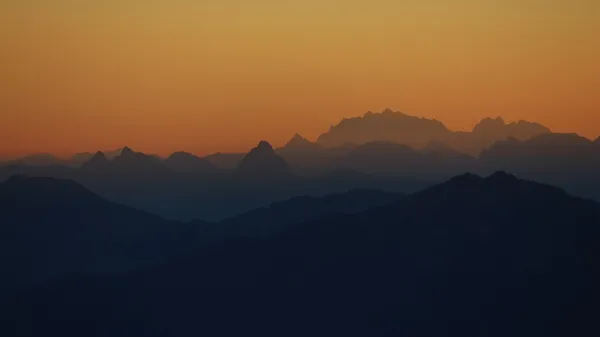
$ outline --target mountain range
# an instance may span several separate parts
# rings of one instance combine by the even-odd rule
[[[210,244],[190,234],[199,243],[181,257],[118,273],[94,273],[86,270],[13,293],[2,302],[5,322],[0,333],[7,336],[80,336],[92,333],[97,336],[230,336],[244,334],[268,336],[493,336],[596,336],[600,332],[596,320],[600,271],[598,266],[600,231],[600,204],[571,196],[559,188],[524,180],[500,171],[486,178],[467,173],[408,196],[383,196],[382,203],[362,208],[363,202],[376,198],[372,191],[356,191],[354,195],[332,196],[322,200],[293,199],[234,219],[235,227],[267,224],[276,230],[228,237],[229,227],[224,225],[224,237]],[[57,229],[52,242],[62,242],[64,234],[76,240],[82,229],[75,226],[60,227],[66,209],[78,216],[79,226],[94,231],[97,226],[84,223],[86,219],[115,219],[113,206],[69,181],[13,178],[0,187],[6,212],[22,202],[21,211],[12,212],[23,223],[43,221],[43,227]],[[122,237],[146,240],[148,234],[139,223]],[[333,212],[309,211],[318,205],[332,205]],[[355,212],[348,213],[348,199],[359,200]],[[122,233],[124,229],[108,225],[107,232]],[[124,209],[135,222],[140,212]],[[295,222],[299,214],[315,213]],[[63,246],[50,244],[49,253]],[[113,252],[98,250],[100,257]],[[88,242],[84,234],[79,246]]]
[[[473,132],[455,132],[450,130],[442,123],[436,120],[416,117],[388,109],[379,113],[367,112],[364,116],[346,119],[334,126],[330,127],[329,131],[319,136],[317,143],[326,147],[335,147],[347,144],[363,144],[371,142],[390,142],[402,144],[417,149],[425,147],[432,141],[441,141],[446,143],[455,150],[475,156],[479,155],[481,151],[496,142],[508,139],[512,137],[521,140],[526,140],[544,134],[551,133],[550,129],[539,124],[525,121],[520,121],[508,124],[500,117],[495,119],[489,118],[484,119],[474,127]]]
[[[25,160],[6,164],[0,168],[0,182],[13,175],[61,178],[75,180],[106,199],[174,219],[183,220],[200,219],[218,221],[278,201],[300,195],[319,196],[356,189],[380,189],[395,193],[409,193],[465,172],[486,175],[498,170],[513,172],[523,177],[561,187],[576,195],[600,200],[600,181],[597,177],[600,144],[575,135],[552,133],[542,125],[523,121],[507,124],[500,118],[483,120],[470,132],[452,132],[439,122],[387,110],[381,113],[368,113],[363,117],[344,120],[314,143],[296,133],[283,147],[274,148],[264,140],[247,153],[218,153],[203,158],[187,152],[176,152],[164,159],[132,150],[128,146],[110,153],[80,154],[80,159],[88,156],[88,160],[78,166],[43,156],[45,161]]]

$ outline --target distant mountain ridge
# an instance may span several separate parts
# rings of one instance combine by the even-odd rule
[[[367,112],[361,117],[344,119],[336,125],[330,127],[329,131],[319,136],[317,143],[326,147],[335,147],[350,143],[358,145],[378,141],[384,141],[397,143],[409,146],[416,149],[425,148],[431,141],[440,141],[446,143],[455,150],[477,156],[484,149],[496,142],[510,138],[516,138],[520,140],[526,140],[545,133],[551,133],[550,129],[539,124],[525,121],[520,121],[508,124],[501,118],[486,118],[476,125],[472,132],[455,132],[450,130],[442,123],[436,120],[416,117],[388,109],[379,113]]]
[[[235,171],[236,175],[240,177],[257,179],[262,180],[282,179],[291,178],[293,174],[291,169],[287,162],[275,152],[272,146],[267,141],[260,141],[258,145],[249,152],[241,161]]]

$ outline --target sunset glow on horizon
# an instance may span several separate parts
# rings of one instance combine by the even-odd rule
[[[228,0],[132,0],[86,1],[0,0],[0,159],[47,151],[64,157],[77,152],[114,149],[126,145],[141,151],[163,155],[179,150],[201,153],[246,151],[262,139],[281,146],[297,132],[313,141],[339,120],[389,108],[417,116],[438,119],[452,130],[469,130],[483,117],[502,116],[507,122],[524,119],[546,125],[556,132],[576,132],[593,140],[600,135],[600,0],[356,0],[254,1]]]

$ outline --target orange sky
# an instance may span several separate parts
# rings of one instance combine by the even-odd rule
[[[35,152],[53,152],[60,155],[128,146],[141,151],[165,154],[178,149],[204,154],[216,151],[243,151],[262,138],[280,146],[297,131],[312,140],[340,119],[388,107],[414,115],[437,118],[453,129],[469,129],[482,117],[502,115],[506,120],[526,119],[540,122],[559,132],[576,132],[594,139],[600,132],[600,0],[297,0],[109,0],[99,1],[61,0],[0,0],[0,158]]]

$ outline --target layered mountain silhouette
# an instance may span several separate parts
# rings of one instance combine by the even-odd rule
[[[175,172],[184,173],[194,173],[198,174],[205,173],[213,173],[218,169],[211,162],[204,158],[201,158],[190,153],[184,152],[175,152],[168,157],[164,162],[166,166],[170,169]]]
[[[223,169],[232,170],[236,168],[240,163],[246,154],[244,153],[223,153],[219,152],[206,156],[205,159],[215,166]]]
[[[341,159],[339,163],[340,167],[367,173],[392,176],[418,177],[422,179],[441,180],[463,172],[481,171],[477,159],[449,148],[435,148],[427,147],[421,152],[399,143],[381,142],[371,142],[357,147]]]
[[[371,208],[390,204],[405,197],[403,194],[385,192],[377,190],[357,190],[328,195],[321,197],[301,196],[274,203],[269,206],[256,209],[236,216],[218,223],[203,227],[202,235],[216,239],[231,237],[244,238],[253,238],[273,235],[282,232],[302,223],[316,220],[322,217],[338,214],[356,214]]]
[[[168,221],[154,215],[112,203],[96,195],[84,187],[72,181],[50,178],[34,178],[22,176],[15,176],[0,185],[0,221],[3,233],[0,237],[0,247],[4,276],[0,283],[3,288],[38,283],[66,273],[85,272],[93,273],[125,271],[146,264],[155,263],[185,252],[191,247],[189,243],[195,230],[190,226]]]
[[[81,165],[90,160],[99,152],[103,152],[106,158],[106,159],[111,160],[118,156],[122,153],[123,149],[124,148],[120,148],[120,149],[109,151],[99,151],[95,153],[87,152],[78,153],[74,155],[71,159],[71,163],[72,161],[77,167],[77,165]]]
[[[262,141],[245,156],[237,167],[235,172],[237,176],[248,179],[269,180],[288,179],[294,176],[290,167],[287,163],[281,156],[277,155],[271,145],[267,141]]]
[[[446,143],[455,150],[476,156],[484,149],[498,141],[505,140],[512,137],[521,140],[526,140],[545,133],[550,133],[549,129],[539,124],[522,121],[508,124],[500,117],[495,119],[487,118],[475,126],[472,132],[454,132],[445,127],[440,121],[410,116],[400,112],[394,112],[389,108],[380,113],[367,112],[364,116],[342,120],[339,124],[331,127],[329,131],[321,135],[316,142],[327,147],[334,147],[349,143],[358,145],[373,142],[390,142],[402,144],[417,149],[421,149],[433,141],[440,141]]]
[[[0,239],[4,270],[9,277],[4,278],[0,284],[2,289],[7,289],[41,283],[58,276],[84,272],[98,274],[121,272],[181,255],[194,248],[231,237],[256,237],[273,235],[300,223],[315,220],[323,216],[333,214],[354,214],[375,206],[385,205],[399,199],[402,195],[372,190],[359,190],[322,197],[297,197],[246,213],[219,223],[210,223],[200,220],[187,224],[165,220],[153,215],[109,202],[73,181],[50,178],[35,178],[23,176],[15,176],[0,185],[0,217],[3,235]]]
[[[109,161],[103,152],[99,151],[87,161],[82,164],[81,169],[87,172],[94,172],[99,173],[107,171],[109,169],[110,163]]]
[[[310,141],[298,134],[296,134],[282,147],[276,150],[277,154],[286,160],[295,172],[304,175],[312,175],[322,173],[335,167],[336,161],[346,152],[339,148],[332,149],[326,148],[317,143]]]
[[[318,139],[318,143],[328,147],[335,147],[343,145],[347,143],[354,144],[363,144],[376,141],[394,142],[417,148],[424,147],[431,139],[443,139],[450,131],[439,121],[415,117],[387,109],[380,113],[367,112],[363,117],[344,119],[338,124],[330,128],[328,132],[321,135]]]
[[[565,188],[579,195],[596,198],[600,198],[600,178],[598,174],[600,170],[600,148],[594,142],[574,134],[545,134],[526,141],[521,141],[514,138],[497,143],[481,154],[481,161],[487,166],[514,172],[524,177],[557,185]]]
[[[212,246],[198,247],[198,252],[186,259],[113,277],[72,277],[21,292],[5,303],[8,323],[2,326],[6,335],[43,335],[80,336],[91,330],[99,336],[140,335],[148,336],[225,335],[249,334],[267,336],[491,336],[596,336],[599,331],[596,321],[595,308],[600,296],[597,286],[600,276],[597,258],[600,253],[597,243],[600,239],[600,204],[572,197],[560,189],[519,179],[509,174],[499,172],[486,178],[466,174],[397,201],[356,214],[332,214],[296,225],[279,234],[254,240],[235,240]]]
[[[70,163],[51,154],[47,153],[39,153],[37,154],[31,154],[8,162],[4,164],[7,165],[33,166],[54,166],[63,165],[68,166]]]

